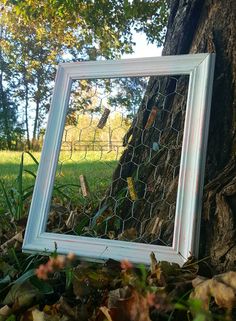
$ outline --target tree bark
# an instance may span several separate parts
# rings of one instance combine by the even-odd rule
[[[217,0],[178,1],[174,0],[170,2],[171,9],[165,46],[164,54],[178,54],[204,52],[216,52],[216,62],[212,103],[205,178],[205,184],[202,217],[201,239],[200,256],[210,256],[210,262],[216,272],[221,272],[235,267],[236,257],[236,237],[235,233],[236,217],[236,164],[235,160],[236,144],[236,90],[235,86],[236,78],[236,38],[235,34],[236,26],[236,2],[232,0],[223,1]]]
[[[170,11],[166,39],[163,52],[164,55],[171,55],[192,53],[215,52],[216,58],[211,115],[206,166],[200,245],[200,257],[210,256],[209,261],[215,272],[220,272],[235,268],[236,258],[236,120],[236,39],[235,35],[236,25],[236,0],[169,0]],[[156,94],[160,89],[170,91],[173,84],[172,80],[156,78],[151,78],[145,96],[147,109],[141,106],[129,132],[130,140],[127,148],[121,158],[119,164],[114,173],[112,185],[108,192],[106,202],[114,207],[116,215],[127,221],[126,229],[137,221],[137,228],[144,228],[143,222],[147,219],[147,213],[154,211],[155,215],[145,226],[148,236],[155,226],[159,229],[159,235],[166,245],[172,242],[174,205],[171,209],[178,182],[178,171],[173,171],[165,160],[169,157],[176,167],[179,160],[180,154],[174,131],[166,132],[162,143],[170,142],[168,146],[171,151],[169,156],[167,151],[159,152],[157,157],[151,160],[155,167],[144,163],[149,158],[146,146],[150,147],[151,143],[155,142],[157,134],[150,130],[142,134],[153,105],[161,102],[154,99]],[[114,197],[127,186],[126,180],[128,176],[134,177],[138,171],[138,179],[135,185],[140,201],[132,202],[124,198],[121,205]],[[180,98],[176,97],[167,102],[167,110],[171,110],[179,129],[184,119],[184,110],[179,107],[184,103]],[[171,124],[168,115],[164,115],[160,123],[167,127]],[[179,77],[181,95],[185,93],[184,86],[186,79]],[[151,195],[145,195],[149,184],[154,191]],[[161,192],[165,193],[165,202],[161,202],[162,198]],[[168,190],[163,192],[164,187],[168,185]],[[162,175],[157,174],[156,166]],[[137,149],[141,141],[143,146]],[[144,241],[153,242],[152,238]],[[130,225],[127,218],[131,216]],[[132,153],[136,147],[136,154]],[[154,244],[161,244],[157,240]]]
[[[7,148],[10,150],[12,147],[11,137],[11,133],[9,123],[9,118],[7,104],[7,99],[6,94],[4,90],[3,85],[2,73],[0,71],[0,102],[2,106],[3,113],[2,114],[3,116],[4,132],[6,136]]]
[[[236,221],[236,168],[235,164],[236,140],[236,91],[235,87],[236,77],[236,38],[235,34],[236,26],[236,2],[232,0],[223,1],[219,0],[197,0],[193,1],[174,0],[170,2],[170,15],[167,30],[167,34],[163,54],[167,55],[206,52],[216,52],[216,62],[209,134],[203,206],[202,217],[201,240],[200,253],[201,257],[210,256],[210,262],[216,273],[235,268],[236,256],[236,237],[235,233]]]
[[[2,112],[3,118],[4,129],[4,133],[6,136],[6,140],[8,149],[11,149],[12,147],[11,139],[11,135],[9,123],[8,106],[7,107],[8,102],[7,98],[7,94],[4,89],[3,86],[3,69],[4,61],[3,63],[2,51],[0,47],[0,103],[2,106],[3,114]],[[1,26],[0,29],[0,39],[2,39],[3,30]]]
[[[28,117],[29,101],[29,84],[26,78],[26,74],[24,74],[24,78],[25,94],[25,104],[24,108],[25,112],[25,124],[26,130],[27,146],[28,150],[30,150],[31,146],[30,141],[29,126]]]
[[[41,79],[39,74],[37,74],[37,90],[35,94],[35,105],[36,103],[35,116],[34,121],[33,134],[32,145],[33,149],[36,148],[37,134],[37,130],[39,133],[39,121],[40,103],[40,95]]]

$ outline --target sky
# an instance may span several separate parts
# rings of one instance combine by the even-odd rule
[[[162,51],[162,47],[159,47],[159,49],[156,45],[147,43],[146,37],[144,33],[138,33],[134,32],[133,37],[133,41],[136,42],[136,46],[134,48],[134,53],[130,54],[125,54],[121,57],[124,58],[132,58],[151,57],[160,56]]]

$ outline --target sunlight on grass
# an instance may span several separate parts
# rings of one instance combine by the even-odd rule
[[[111,182],[112,174],[116,166],[121,153],[117,153],[113,151],[108,153],[107,152],[91,151],[86,153],[77,151],[72,153],[63,150],[60,154],[55,181],[58,184],[75,184],[79,185],[79,176],[82,175],[86,176],[90,189],[91,193],[99,197],[101,197]],[[0,151],[0,178],[4,183],[7,189],[15,186],[17,176],[19,172],[19,168],[22,152],[6,151]],[[24,161],[24,169],[37,173],[37,167],[29,155],[25,154]],[[24,187],[31,186],[34,182],[33,177],[27,173],[24,173],[23,180]],[[40,158],[40,152],[34,152],[33,155],[39,162]],[[2,196],[1,194],[0,201],[0,207],[4,206]],[[79,197],[79,191],[77,191]]]

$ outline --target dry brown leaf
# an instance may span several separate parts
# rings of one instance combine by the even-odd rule
[[[151,252],[150,256],[151,262],[150,269],[151,267],[151,273],[154,273],[158,264],[157,260],[155,256],[154,252]]]
[[[25,282],[21,284],[17,283],[13,285],[5,298],[3,303],[9,305],[11,305],[14,311],[20,310],[20,309],[31,306],[33,303],[37,302],[42,295],[39,290],[35,287],[28,281]]]
[[[236,298],[234,290],[229,286],[225,285],[225,284],[212,279],[212,281],[210,284],[210,288],[211,294],[214,298],[216,303],[219,307],[230,309],[232,309],[236,302]]]
[[[12,312],[12,310],[8,305],[4,305],[0,310],[0,316],[4,317],[8,317]]]
[[[234,271],[229,271],[229,272],[218,275],[215,277],[214,278],[221,281],[222,282],[226,284],[232,288],[236,291],[236,272]]]
[[[47,321],[44,318],[44,313],[38,310],[38,306],[36,307],[34,306],[27,310],[23,312],[23,313],[20,318],[20,321]]]
[[[158,262],[156,259],[154,252],[151,252],[150,256],[151,260],[151,273],[148,279],[149,284],[154,284],[160,287],[164,287],[166,286],[168,282],[168,278],[171,277],[181,274],[181,270],[178,264],[165,261]]]
[[[113,321],[109,313],[109,309],[105,306],[103,306],[99,308],[102,313],[104,314],[108,321]]]
[[[122,233],[118,235],[118,239],[121,240],[133,240],[137,238],[138,234],[136,229],[132,227],[133,228],[130,228],[126,230],[125,229]]]
[[[111,273],[107,273],[107,269],[95,268],[91,265],[84,263],[85,264],[80,264],[74,271],[74,277],[72,282],[73,286],[73,290],[76,297],[80,299],[81,299],[90,295],[94,290],[95,289],[105,289],[110,285],[113,280],[114,279],[112,274]]]
[[[45,321],[45,315],[43,311],[39,311],[38,309],[34,309],[33,311],[32,309],[32,320],[35,321]]]
[[[199,284],[200,284],[205,281],[208,280],[206,277],[198,276],[192,280],[192,284],[195,289]]]
[[[195,288],[190,297],[193,299],[197,299],[201,300],[205,309],[209,309],[209,302],[212,296],[219,307],[224,308],[231,310],[232,308],[236,306],[236,272],[231,271],[226,273],[216,276],[211,279],[204,280],[199,277],[193,280],[193,287]]]
[[[58,307],[60,311],[64,313],[73,318],[77,317],[76,316],[76,312],[75,309],[70,306],[66,301],[63,296],[61,296],[58,302]]]
[[[209,279],[202,282],[201,282],[195,287],[194,292],[191,293],[190,298],[193,299],[198,299],[202,301],[203,307],[204,309],[208,309],[209,307],[209,303],[211,295],[210,286],[212,280],[209,280]],[[195,283],[193,282],[192,282],[193,284]]]
[[[0,246],[0,248],[3,250],[1,251],[5,251],[9,248],[13,246],[18,243],[18,245],[22,243],[23,241],[23,233],[24,231],[23,230],[21,231],[15,235],[10,239],[8,240]]]
[[[43,311],[41,311],[36,308],[32,308],[24,312],[20,319],[20,321],[69,321],[70,319],[68,316],[64,315],[62,315],[58,313],[54,315],[49,315]]]
[[[127,286],[123,288],[117,289],[113,291],[110,291],[108,299],[108,307],[109,314],[112,320],[113,321],[151,321],[149,317],[149,305],[146,298],[142,296],[142,295],[132,288]],[[100,320],[99,318],[96,320]]]

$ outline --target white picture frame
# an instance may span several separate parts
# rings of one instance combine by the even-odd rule
[[[127,259],[134,263],[150,264],[150,253],[154,252],[158,260],[164,260],[177,263],[182,266],[190,255],[198,256],[199,241],[204,175],[210,113],[215,58],[215,54],[192,54],[188,55],[166,56],[148,58],[129,59],[114,61],[98,61],[63,63],[58,66],[46,133],[29,214],[23,244],[23,251],[33,253],[49,253],[54,251],[56,241],[58,253],[65,254],[72,251],[82,260],[103,261],[111,258],[117,260]],[[46,232],[46,228],[54,181],[64,127],[71,87],[73,80],[82,79],[145,76],[162,76],[164,75],[189,75],[189,83],[182,148],[177,196],[174,230],[172,246],[165,246],[79,236]]]

